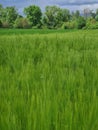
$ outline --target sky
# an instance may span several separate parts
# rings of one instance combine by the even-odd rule
[[[44,11],[46,6],[49,5],[56,5],[62,8],[66,8],[72,11],[78,10],[83,11],[85,7],[86,8],[91,8],[89,9],[94,10],[98,8],[98,0],[0,0],[0,4],[4,5],[3,6],[3,7],[10,6],[16,6],[16,9],[17,7],[19,13],[22,14],[24,7],[26,7],[30,5],[36,5],[41,6],[39,7],[43,10],[41,11]]]

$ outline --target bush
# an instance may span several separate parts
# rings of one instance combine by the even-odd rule
[[[42,24],[40,23],[35,26],[32,26],[33,29],[42,29]]]
[[[76,27],[76,21],[69,21],[71,22],[67,22],[63,23],[62,28],[63,29],[75,29]]]
[[[77,20],[77,28],[80,29],[81,29],[86,26],[86,21],[83,17],[79,17]]]
[[[2,27],[5,28],[10,28],[10,26],[9,22],[5,21],[6,22],[2,22]]]
[[[42,23],[40,21],[40,23],[36,25],[38,29],[41,29],[42,27]]]
[[[88,29],[98,29],[98,23],[95,19],[91,18],[87,20],[86,27]]]
[[[0,19],[0,27],[2,27],[2,23]]]
[[[86,26],[86,21],[83,17],[79,17],[78,19],[73,21],[67,22],[66,22],[62,25],[62,29],[77,29],[75,28],[81,29]]]
[[[96,15],[95,20],[98,21],[98,15]]]
[[[61,29],[64,23],[63,22],[59,22],[55,27],[55,29]]]
[[[17,18],[14,24],[14,27],[17,28],[30,28],[31,26],[31,25],[27,18],[19,18],[21,17]]]
[[[98,22],[95,24],[93,24],[88,27],[88,29],[98,29]]]

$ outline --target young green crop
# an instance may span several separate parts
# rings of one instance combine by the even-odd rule
[[[16,34],[8,35],[4,34],[0,36],[0,130],[98,130],[98,40],[97,35],[98,31],[96,30],[94,31],[80,31],[61,33],[37,34]]]

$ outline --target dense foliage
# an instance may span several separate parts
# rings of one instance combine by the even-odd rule
[[[26,8],[24,8],[24,13],[27,17],[30,22],[31,22],[32,26],[35,26],[40,23],[42,14],[40,7],[33,5],[31,6],[30,6]]]
[[[24,9],[23,13],[25,14],[22,16],[18,13],[18,11],[14,6],[10,7],[5,7],[4,9],[2,5],[0,5],[0,27],[5,28],[41,28],[56,29],[60,28],[65,29],[97,29],[98,27],[98,8],[95,12],[87,8],[88,9],[84,9],[84,12],[81,13],[79,10],[73,11],[75,12],[71,12],[67,9],[64,9],[57,6],[48,6],[46,7],[44,12],[41,11],[40,7],[39,7],[35,5],[31,5],[25,8]],[[92,21],[95,21],[93,24]],[[88,23],[89,20],[89,25]]]

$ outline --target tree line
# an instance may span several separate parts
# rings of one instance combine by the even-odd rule
[[[65,29],[98,29],[98,9],[95,10],[97,11],[94,11],[87,8],[85,9],[84,10],[82,15],[79,10],[77,10],[74,12],[69,12],[71,11],[67,9],[63,9],[57,6],[46,6],[45,11],[46,12],[42,12],[39,6],[33,5],[27,6],[29,7],[24,8],[23,12],[24,14],[23,16],[18,13],[18,11],[15,6],[7,7],[4,8],[0,3],[0,28],[39,28],[58,29],[58,28]]]

